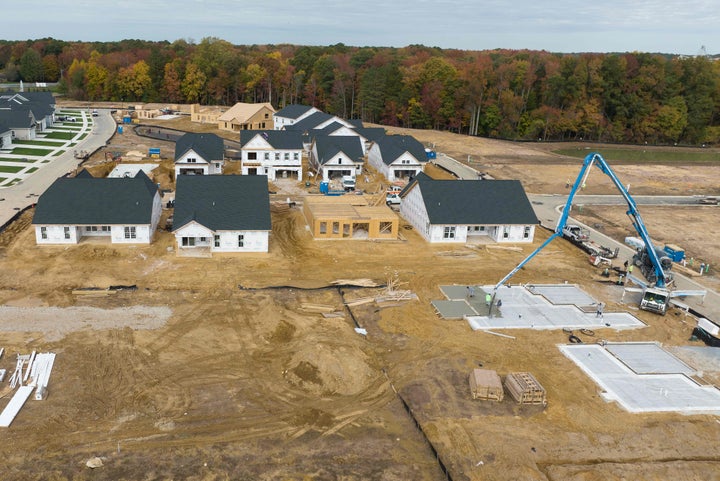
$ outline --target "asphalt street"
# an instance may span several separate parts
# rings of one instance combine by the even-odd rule
[[[37,202],[38,196],[44,192],[55,180],[76,169],[80,161],[74,157],[74,151],[83,151],[92,152],[105,145],[115,132],[116,124],[108,110],[99,110],[99,116],[93,118],[93,128],[89,135],[59,156],[53,157],[51,163],[43,164],[40,169],[24,180],[10,187],[0,189],[0,198],[5,199],[0,202],[0,225],[4,225],[20,211]],[[83,122],[86,123],[89,118],[87,112],[83,112]]]

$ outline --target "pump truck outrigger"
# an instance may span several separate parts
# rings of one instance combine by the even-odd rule
[[[574,198],[579,188],[584,185],[592,165],[595,164],[604,174],[608,175],[625,200],[628,206],[627,214],[630,218],[633,226],[645,245],[633,258],[633,263],[638,266],[648,281],[647,283],[629,274],[628,279],[643,287],[640,308],[644,310],[663,315],[667,311],[669,303],[671,297],[689,295],[704,295],[705,291],[677,291],[671,292],[669,288],[673,281],[673,276],[669,271],[672,266],[672,261],[658,254],[662,251],[655,248],[637,209],[637,205],[624,186],[602,156],[598,153],[590,153],[585,158],[579,174],[569,194],[568,198],[553,234],[500,281],[493,289],[493,302],[499,287],[503,285],[518,271],[555,238],[561,236],[566,227]]]

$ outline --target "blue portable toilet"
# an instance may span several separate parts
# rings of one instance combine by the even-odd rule
[[[124,116],[123,119],[123,123],[125,124],[129,124],[133,121],[132,120],[130,116]]]
[[[429,160],[436,159],[437,155],[435,151],[427,148],[425,150],[427,159]]]
[[[121,125],[119,125],[117,130],[118,134],[123,134],[123,126]]]
[[[319,185],[319,189],[320,193],[324,194],[328,194],[329,190],[329,183],[326,181],[322,181]]]

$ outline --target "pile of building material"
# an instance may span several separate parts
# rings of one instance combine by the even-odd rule
[[[419,299],[416,294],[409,290],[397,288],[402,284],[399,281],[397,274],[389,277],[386,286],[381,293],[377,295],[358,298],[346,301],[347,307],[353,307],[374,302],[380,307],[389,307],[398,306],[407,301]]]
[[[471,394],[473,399],[498,401],[499,402],[503,400],[504,396],[503,386],[500,377],[495,370],[473,369],[470,375],[469,380]]]
[[[31,354],[21,355],[17,356],[16,368],[10,380],[10,389],[20,386],[15,394],[0,415],[0,427],[8,427],[12,422],[33,391],[36,391],[35,400],[43,400],[47,395],[47,388],[51,371],[55,360],[55,353],[36,353],[34,350]]]
[[[544,389],[531,373],[525,372],[517,372],[515,373],[509,373],[506,377],[504,386],[513,399],[520,404],[538,404],[547,405],[546,394]]]

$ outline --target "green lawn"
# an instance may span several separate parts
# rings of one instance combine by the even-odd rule
[[[82,140],[87,137],[88,134],[86,133],[83,134],[78,137],[78,140]]]
[[[32,173],[38,170],[38,168],[37,167],[33,167],[29,169],[24,173],[28,174]]]
[[[720,153],[706,152],[692,152],[681,149],[677,149],[673,151],[655,151],[638,149],[604,148],[590,150],[576,148],[578,149],[561,149],[553,151],[555,153],[577,158],[583,158],[590,153],[595,151],[601,154],[606,160],[617,161],[625,161],[643,163],[670,162],[675,163],[679,162],[686,163],[703,163],[720,162]]]
[[[75,127],[60,125],[53,125],[52,130],[55,131],[73,131],[77,132],[82,130],[82,127]]]
[[[53,154],[53,156],[58,156],[62,155],[65,151],[66,150],[60,150]],[[43,162],[48,162],[47,160]]]
[[[53,150],[45,149],[38,149],[22,147],[16,147],[9,153],[16,155],[22,155],[37,156],[41,157],[50,154]]]
[[[0,157],[0,161],[6,162],[27,163],[33,163],[38,159],[18,158],[14,158]]]
[[[56,146],[60,146],[64,145],[64,142],[49,141],[37,140],[13,140],[13,145],[19,144],[20,145],[29,145],[46,146],[51,147]]]
[[[51,132],[46,135],[46,138],[57,139],[71,140],[78,133],[74,132]]]
[[[0,165],[0,172],[9,173],[16,173],[25,168],[24,166],[6,166]]]

